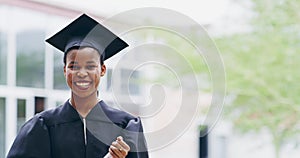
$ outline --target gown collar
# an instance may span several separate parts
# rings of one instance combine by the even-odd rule
[[[106,107],[106,105],[103,100],[99,100],[97,104],[93,107],[85,118],[86,121],[99,121],[108,122],[112,122],[108,117],[106,113],[105,114],[104,110]],[[77,112],[78,115],[81,119],[82,120],[83,118],[80,114],[72,105],[70,100],[69,98],[68,103],[67,101],[68,106],[72,107],[73,110]]]

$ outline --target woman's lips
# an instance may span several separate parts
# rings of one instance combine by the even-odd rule
[[[76,81],[78,82],[74,82],[77,87],[82,90],[84,90],[88,89],[91,84],[91,82],[87,81]]]

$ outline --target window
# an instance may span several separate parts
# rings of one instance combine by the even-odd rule
[[[5,119],[6,121],[5,116],[5,98],[0,98],[0,157],[5,157],[5,128],[6,130],[5,125]]]
[[[17,34],[17,68],[16,72],[17,72],[16,76],[17,80],[16,82],[17,86],[29,87],[42,88],[44,87],[45,73],[45,58],[44,48],[45,46],[44,41],[45,37],[45,33],[42,31],[25,31],[27,32],[22,32]]]
[[[65,90],[63,89],[68,89],[68,87],[65,80],[63,69],[64,66],[63,61],[63,55],[65,55],[61,52],[55,51],[54,54],[54,65],[53,63],[54,67],[54,75],[53,73],[54,79],[53,78],[54,84],[54,89],[60,89]]]
[[[35,114],[39,113],[43,111],[44,111],[45,105],[44,107],[45,102],[45,98],[41,97],[35,97]]]
[[[25,122],[26,118],[26,100],[24,99],[18,99],[17,102],[17,131],[19,131],[22,126]]]
[[[140,88],[138,82],[139,76],[139,72],[137,71],[132,70],[128,69],[122,69],[121,72],[121,89],[121,93],[126,94],[128,93],[131,94],[135,95],[140,94]]]
[[[7,80],[6,82],[7,72],[7,46],[6,39],[4,34],[0,32],[0,84],[6,84]]]

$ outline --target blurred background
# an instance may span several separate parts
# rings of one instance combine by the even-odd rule
[[[165,94],[164,106],[158,106],[158,110],[151,115],[143,117],[145,131],[156,131],[169,124],[179,114],[182,105],[176,99],[179,95],[181,87],[189,92],[183,94],[189,101],[197,97],[196,114],[190,122],[182,134],[165,146],[149,151],[152,158],[164,157],[215,158],[261,158],[295,158],[300,155],[299,147],[300,111],[298,93],[300,89],[299,83],[300,75],[296,67],[300,57],[297,53],[300,49],[300,2],[288,0],[249,0],[241,1],[235,0],[165,1],[129,0],[125,2],[119,0],[105,1],[100,0],[78,1],[67,0],[63,1],[55,0],[0,0],[0,7],[0,157],[5,157],[20,127],[35,114],[44,110],[58,106],[69,98],[70,92],[65,83],[63,72],[62,53],[43,41],[65,26],[82,13],[86,13],[92,16],[100,22],[118,13],[142,7],[160,7],[173,10],[187,16],[202,26],[218,50],[224,62],[216,64],[224,65],[226,77],[226,94],[222,114],[218,116],[216,124],[205,125],[202,120],[206,117],[210,108],[213,87],[209,69],[205,60],[195,49],[187,46],[185,42],[161,30],[140,30],[123,36],[128,42],[138,45],[142,42],[155,42],[164,45],[178,46],[177,51],[183,56],[179,59],[172,55],[172,51],[161,50],[156,47],[146,47],[152,49],[129,49],[114,58],[106,63],[108,68],[105,78],[101,80],[101,97],[112,106],[122,105],[133,114],[140,114],[142,107],[162,92]],[[180,84],[172,73],[168,74],[163,68],[157,65],[135,69],[126,63],[142,63],[144,58],[148,59],[152,56],[159,56],[153,52],[159,52],[162,58],[166,58],[175,63],[177,69],[176,75],[183,76],[188,83],[191,75],[196,76],[198,85]],[[113,21],[121,28],[130,26],[138,21],[146,24],[154,24],[158,21],[145,17],[133,16],[132,18]],[[201,40],[203,33],[188,24],[171,22],[174,28],[184,28],[190,38]],[[205,126],[213,126],[206,136],[199,137]],[[193,70],[185,69],[185,63],[181,62],[183,57],[191,66]],[[124,96],[129,91],[135,105]],[[141,51],[147,51],[146,55],[131,55]],[[164,89],[158,88],[152,85],[163,85]],[[114,102],[114,95],[118,96],[118,102]],[[191,113],[187,113],[182,116],[190,117]],[[131,78],[124,82],[123,77]],[[121,57],[124,64],[119,65]],[[114,71],[114,67],[122,67]],[[152,137],[147,137],[150,142]]]

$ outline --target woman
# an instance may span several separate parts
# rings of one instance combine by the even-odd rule
[[[139,117],[134,117],[127,113],[110,107],[103,101],[98,100],[98,87],[101,77],[106,73],[106,68],[104,61],[128,46],[125,42],[87,15],[83,14],[73,22],[50,38],[45,41],[64,52],[64,73],[67,83],[71,90],[71,98],[62,105],[54,109],[45,111],[36,115],[30,120],[25,123],[15,140],[8,154],[7,158],[78,158],[96,158],[100,157],[125,158],[147,158],[148,154],[141,121]]]

